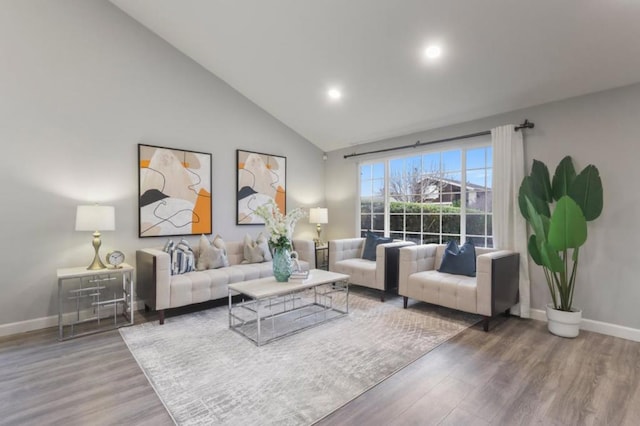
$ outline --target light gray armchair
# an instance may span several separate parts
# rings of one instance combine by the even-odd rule
[[[401,241],[379,244],[376,248],[376,261],[361,258],[366,238],[350,238],[329,241],[329,271],[337,272],[350,275],[349,283],[379,290],[381,294],[381,301],[384,301],[385,293],[397,285],[397,252],[395,257],[389,252],[404,246],[413,245],[413,242]]]
[[[483,329],[488,332],[490,319],[498,314],[505,312],[518,302],[519,274],[519,254],[508,250],[497,250],[489,248],[475,248],[476,256],[476,277],[438,272],[446,246],[441,244],[427,244],[401,248],[399,264],[399,294],[404,297],[404,305],[406,309],[409,298],[463,311],[482,315],[484,318]]]

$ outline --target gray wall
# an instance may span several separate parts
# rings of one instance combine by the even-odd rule
[[[102,255],[110,249],[122,249],[130,263],[135,260],[135,249],[163,244],[164,238],[137,238],[137,143],[144,143],[213,153],[213,231],[228,240],[239,240],[248,232],[255,236],[263,226],[235,226],[235,152],[238,148],[287,156],[287,208],[324,204],[324,164],[320,150],[106,1],[86,0],[28,1],[3,1],[0,6],[0,50],[3,59],[0,69],[0,139],[3,152],[0,162],[2,208],[0,262],[0,325],[57,314],[56,268],[89,264],[92,258],[91,234],[73,231],[76,205],[95,201],[116,206],[116,231],[103,233]],[[315,227],[302,220],[296,230],[297,237],[314,237]]]
[[[640,317],[637,306],[640,299],[640,284],[636,268],[640,259],[634,248],[639,234],[640,198],[636,185],[640,180],[640,143],[640,85],[634,85],[513,112],[439,129],[386,140],[329,153],[326,170],[327,205],[330,213],[329,238],[350,237],[356,235],[357,191],[356,184],[357,158],[343,159],[344,154],[412,144],[418,140],[425,141],[475,132],[510,123],[517,124],[527,118],[537,126],[525,133],[525,153],[528,170],[534,158],[542,160],[553,170],[562,157],[571,154],[578,170],[591,163],[598,166],[603,180],[605,205],[602,216],[590,224],[588,242],[581,251],[580,266],[574,304],[583,309],[583,317],[591,319],[640,329]],[[542,309],[550,300],[543,273],[533,264],[532,271],[532,307]],[[352,204],[353,209],[343,207]]]

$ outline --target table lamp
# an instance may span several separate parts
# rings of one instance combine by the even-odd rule
[[[113,206],[87,205],[77,206],[75,231],[94,231],[92,243],[95,251],[95,255],[92,263],[86,269],[93,270],[105,269],[106,267],[99,257],[99,249],[101,244],[100,231],[111,231],[115,230],[115,212]]]
[[[317,224],[317,238],[315,242],[320,243],[321,228],[321,224],[328,224],[328,208],[310,208],[309,215],[309,222]]]

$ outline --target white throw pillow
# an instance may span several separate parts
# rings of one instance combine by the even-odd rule
[[[222,266],[229,266],[229,263],[227,253],[226,244],[225,242],[220,235],[216,235],[212,242],[213,246],[223,251],[223,261],[224,265]]]
[[[208,269],[216,269],[225,266],[226,255],[223,250],[218,248],[207,239],[205,235],[202,235],[199,242],[199,255],[196,266],[196,269],[200,271]]]
[[[270,261],[272,260],[272,256],[268,242],[269,241],[267,237],[261,232],[257,236],[256,241],[257,245],[262,248],[262,254],[264,258],[265,261]]]
[[[263,245],[260,245],[257,240],[255,241],[247,234],[244,238],[244,260],[241,262],[246,264],[255,263],[260,263],[265,261],[265,254]]]

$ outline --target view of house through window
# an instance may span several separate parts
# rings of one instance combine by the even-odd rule
[[[484,146],[434,152],[429,152],[360,164],[360,220],[361,236],[370,230],[377,234],[419,243],[444,243],[454,238],[457,242],[471,241],[478,247],[492,247],[492,150],[490,146]]]

